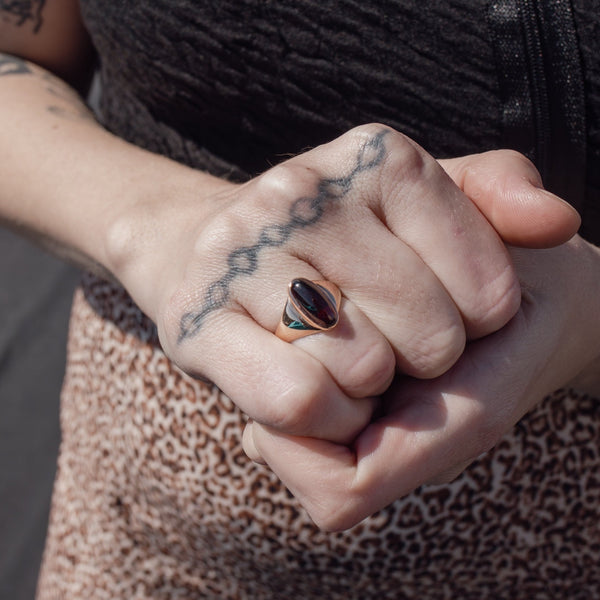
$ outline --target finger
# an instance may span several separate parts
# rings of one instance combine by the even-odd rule
[[[413,250],[431,270],[445,288],[462,314],[468,337],[476,338],[496,330],[505,324],[517,311],[520,299],[520,288],[505,246],[493,228],[474,205],[451,180],[436,161],[415,143],[398,133],[377,124],[358,128],[330,143],[291,160],[319,172],[330,172],[332,156],[339,155],[342,146],[353,167],[342,181],[352,180],[352,192],[340,194],[336,205],[367,205],[397,238]],[[331,271],[320,265],[320,270],[326,274]],[[366,170],[365,165],[378,165]]]
[[[327,371],[343,392],[351,398],[362,398],[380,395],[387,389],[393,378],[396,367],[395,355],[388,341],[366,316],[349,300],[342,298],[337,326],[332,330],[303,337],[292,342],[294,346],[316,359]],[[314,281],[323,279],[322,275],[305,262],[297,258],[284,255],[276,259],[263,276],[238,284],[236,291],[237,300],[254,320],[266,330],[274,332],[281,319],[288,297],[288,286],[291,277],[301,277]]]
[[[261,464],[266,464],[266,463],[260,454],[254,443],[253,434],[252,430],[253,424],[252,420],[249,420],[245,425],[242,437],[242,446],[245,452],[249,459],[256,463]]]
[[[573,207],[558,197],[544,189],[539,173],[533,164],[522,154],[508,150],[499,150],[453,159],[438,161],[454,181],[477,206],[506,243],[517,246],[533,248],[547,248],[559,245],[569,240],[577,231],[581,223],[580,216]]]
[[[245,189],[245,201],[230,209],[195,245],[203,258],[200,264],[221,265],[228,292],[265,329],[274,331],[283,311],[289,281],[297,276],[313,280],[327,279],[338,285],[350,303],[343,302],[340,326],[325,336],[315,336],[294,342],[312,353],[328,370],[344,392],[353,397],[378,395],[386,388],[393,374],[394,360],[389,344],[394,348],[399,368],[404,372],[421,377],[435,377],[455,362],[464,347],[465,333],[461,314],[437,277],[413,250],[396,237],[363,202],[347,203],[338,197],[329,199],[332,203],[321,215],[313,205],[320,196],[325,179],[315,167],[310,169],[297,163],[274,169]],[[306,220],[311,222],[310,227],[293,225]]]
[[[324,530],[333,531],[346,529],[424,484],[440,482],[448,474],[457,475],[457,468],[468,463],[481,452],[481,441],[477,427],[482,409],[472,399],[461,394],[448,394],[443,397],[431,391],[415,395],[394,408],[392,413],[370,425],[359,437],[351,448],[325,441],[284,435],[269,428],[256,425],[252,428],[253,443],[257,453],[281,479],[295,497],[301,502],[317,525]]]
[[[341,325],[335,330],[333,340],[328,340],[329,332],[313,335],[323,341],[322,347],[311,340],[297,342],[315,350],[311,353],[277,339],[273,334],[283,312],[290,278],[324,279],[322,275],[292,254],[289,247],[290,201],[288,197],[298,187],[305,191],[303,181],[293,184],[273,201],[264,182],[256,188],[268,200],[257,205],[254,185],[248,193],[248,201],[230,209],[227,214],[214,219],[211,228],[203,231],[196,241],[195,249],[201,259],[193,264],[184,277],[189,285],[171,297],[167,317],[181,322],[179,340],[169,340],[164,332],[173,331],[166,320],[158,324],[163,346],[169,344],[171,356],[189,373],[209,378],[222,388],[251,418],[308,435],[351,440],[368,421],[376,399],[370,398],[387,388],[395,370],[394,355],[387,341],[365,317],[350,304],[342,303]],[[287,383],[284,377],[287,368],[290,374]],[[270,185],[277,185],[272,175]],[[355,402],[354,397],[367,399]]]
[[[457,475],[460,469],[494,445],[500,438],[531,406],[532,398],[540,398],[557,384],[555,373],[561,369],[559,363],[550,369],[550,379],[539,378],[540,363],[544,361],[534,347],[538,343],[553,349],[560,336],[549,330],[545,321],[538,321],[524,311],[497,333],[472,343],[458,362],[448,373],[433,381],[404,380],[396,382],[388,395],[385,415],[367,427],[350,448],[320,440],[304,439],[282,435],[268,428],[256,426],[252,431],[254,445],[261,456],[305,507],[318,526],[327,530],[346,529],[425,483],[435,483]]]
[[[341,390],[325,367],[316,359],[294,345],[281,340],[258,324],[246,312],[227,309],[213,313],[196,338],[186,341],[177,349],[175,359],[182,368],[193,375],[198,372],[215,383],[228,396],[234,399],[239,408],[254,420],[295,435],[310,435],[347,443],[353,439],[369,420],[377,399],[352,399]]]
[[[299,348],[311,355],[324,365],[342,390],[349,396],[357,399],[378,396],[387,390],[396,372],[396,360],[394,352],[388,341],[364,314],[350,301],[342,299],[339,322],[335,329],[325,335],[313,335],[301,338],[293,342]]]
[[[437,276],[461,312],[468,338],[472,339],[484,336],[502,327],[517,311],[520,300],[520,287],[510,257],[502,240],[479,211],[430,156],[412,142],[401,141],[393,159],[389,159],[390,170],[395,176],[382,181],[383,210],[385,221],[391,231],[413,249]],[[391,154],[394,146],[390,142]]]
[[[360,219],[345,219],[341,228],[334,224],[325,228],[315,240],[308,234],[298,236],[292,248],[299,258],[284,256],[271,259],[272,266],[259,277],[239,283],[237,290],[238,300],[255,320],[268,330],[274,331],[280,319],[287,297],[287,285],[291,274],[313,280],[330,279],[339,286],[345,298],[342,302],[339,325],[325,335],[313,335],[293,342],[323,363],[345,393],[353,397],[380,395],[388,387],[397,365],[402,372],[421,377],[433,377],[443,372],[454,363],[464,348],[465,334],[461,316],[454,303],[433,273],[414,252],[389,232],[369,210],[365,209]],[[340,259],[332,266],[329,261],[336,248],[340,250]],[[321,267],[331,269],[327,277],[321,274]],[[368,245],[362,242],[364,238],[372,240]]]
[[[348,258],[331,264],[327,253],[306,242],[296,251],[300,256],[336,282],[352,305],[359,309],[387,340],[395,351],[397,368],[402,372],[416,377],[429,378],[439,375],[453,364],[463,351],[466,337],[462,317],[453,300],[434,273],[413,250],[391,233],[369,209],[364,209],[358,218],[348,218],[342,231],[334,226],[323,232],[319,240],[326,249],[343,244]]]

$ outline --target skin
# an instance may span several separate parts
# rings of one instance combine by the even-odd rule
[[[512,152],[496,152],[439,162],[407,137],[380,124],[361,126],[324,145],[286,161],[243,185],[229,183],[136,148],[102,130],[71,87],[27,59],[36,59],[77,86],[89,76],[81,57],[90,49],[73,0],[48,0],[36,21],[8,18],[0,22],[0,49],[10,54],[0,55],[0,149],[6,149],[0,169],[0,218],[66,258],[122,283],[137,304],[156,323],[165,353],[185,372],[214,381],[252,420],[243,440],[250,457],[266,461],[298,497],[319,526],[329,530],[348,527],[424,482],[450,476],[491,445],[544,394],[578,376],[592,388],[595,384],[593,358],[598,356],[598,295],[589,281],[600,281],[597,250],[574,235],[580,220],[573,209],[541,188],[539,175],[525,158]],[[274,337],[291,277],[332,280],[343,290],[340,325],[334,331],[287,343]],[[537,248],[559,245],[555,250],[510,250],[504,242]],[[582,292],[574,308],[573,286]],[[569,330],[569,345],[557,340]]]
[[[547,394],[569,382],[597,395],[598,360],[600,252],[577,236],[569,242],[554,249],[536,251],[517,249],[511,251],[519,272],[524,291],[521,307],[509,324],[496,333],[468,344],[459,361],[446,374],[432,380],[398,379],[383,397],[385,409],[347,446],[313,439],[288,436],[254,422],[244,432],[247,452],[256,459],[265,461],[304,505],[317,524],[328,531],[346,529],[398,498],[425,484],[450,482],[476,458],[493,447],[516,422]],[[588,381],[580,379],[583,365]]]

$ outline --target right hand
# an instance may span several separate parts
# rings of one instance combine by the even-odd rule
[[[115,272],[141,308],[157,323],[161,342],[168,356],[186,372],[212,380],[251,418],[284,433],[348,443],[367,425],[378,400],[398,370],[417,378],[434,378],[449,369],[462,354],[466,340],[484,336],[506,325],[520,305],[520,289],[509,255],[494,228],[454,183],[435,160],[405,136],[380,125],[361,126],[331,142],[285,162],[243,185],[223,184],[221,191],[205,199],[183,194],[175,202],[132,213],[114,227],[111,244]],[[294,277],[331,280],[344,294],[339,325],[335,330],[286,343],[273,335],[285,304],[288,282]]]

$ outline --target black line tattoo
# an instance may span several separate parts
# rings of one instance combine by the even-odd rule
[[[42,77],[48,82],[46,91],[53,96],[59,104],[52,104],[47,107],[48,112],[56,116],[73,121],[88,120],[94,121],[95,120],[91,112],[74,90],[60,80],[48,74]]]
[[[33,25],[33,32],[37,33],[40,29],[43,23],[42,16],[42,12],[46,0],[0,0],[0,12],[3,19],[8,20],[17,26],[23,26],[26,22],[31,21]]]
[[[0,77],[12,75],[33,75],[46,82],[46,90],[56,102],[45,107],[48,112],[58,117],[74,121],[79,120],[95,121],[93,115],[75,91],[63,81],[48,72],[36,68],[25,60],[15,56],[0,53]]]
[[[8,75],[32,74],[33,72],[28,63],[24,60],[14,56],[5,54],[0,54],[0,77]]]
[[[284,223],[267,225],[261,231],[257,242],[250,246],[243,246],[232,251],[227,258],[228,270],[221,278],[210,285],[205,293],[202,305],[197,311],[188,312],[183,315],[180,322],[179,344],[196,335],[203,325],[208,315],[226,305],[230,297],[230,289],[233,281],[242,276],[249,276],[259,268],[259,256],[262,250],[284,245],[295,231],[316,224],[322,217],[328,205],[345,197],[351,190],[358,176],[380,165],[386,155],[383,140],[388,131],[382,131],[373,137],[361,147],[357,154],[355,166],[347,175],[337,178],[324,178],[319,182],[315,195],[300,197],[291,204],[289,211],[289,219]]]
[[[74,107],[63,107],[55,105],[51,105],[47,107],[47,111],[57,117],[72,121],[85,121],[95,122],[91,112],[84,108]]]

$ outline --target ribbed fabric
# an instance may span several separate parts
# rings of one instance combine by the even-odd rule
[[[137,143],[190,164],[237,177],[258,173],[283,157],[335,137],[355,124],[380,120],[408,134],[437,156],[464,154],[496,145],[499,138],[497,84],[492,52],[485,25],[485,1],[457,0],[430,3],[419,0],[390,0],[365,4],[362,0],[327,2],[308,0],[193,2],[189,0],[162,0],[101,3],[96,0],[83,0],[83,11],[101,58],[105,91],[104,108],[107,127]],[[472,18],[480,11],[482,19]]]
[[[521,151],[532,159],[538,168],[546,187],[572,204],[581,212],[584,208],[586,173],[586,118],[583,73],[579,44],[570,0],[492,0],[488,14],[490,31],[493,39],[503,107],[503,145]]]
[[[584,226],[582,235],[600,245],[600,0],[577,0],[573,2],[574,14],[579,40],[584,72],[587,124],[587,184],[585,204],[583,215]]]
[[[588,135],[588,161],[597,167],[600,163],[600,0],[576,0],[573,4],[583,63],[586,88]],[[596,168],[590,169],[590,174],[596,181],[600,181],[600,171]]]
[[[116,0],[110,3],[82,0],[82,10],[101,59],[104,89],[103,110],[106,127],[140,146],[232,180],[245,180],[290,155],[333,138],[354,125],[370,121],[383,121],[412,137],[437,157],[454,156],[501,147],[503,105],[499,85],[499,69],[486,19],[487,0],[451,0],[431,2],[420,0],[388,0],[366,3],[360,0],[339,0],[324,3],[316,0],[225,0],[210,3],[187,0]],[[586,223],[600,222],[600,60],[600,3],[596,0],[572,1],[585,83],[587,131],[587,195],[584,215]]]

